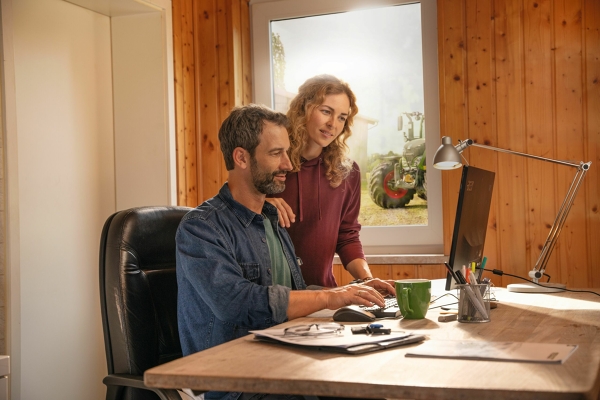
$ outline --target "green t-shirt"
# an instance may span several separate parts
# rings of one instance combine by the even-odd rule
[[[274,231],[270,221],[267,217],[263,215],[263,224],[264,224],[267,242],[269,249],[272,269],[271,269],[273,285],[282,285],[291,288],[292,286],[290,267],[286,259],[280,242],[278,237]]]

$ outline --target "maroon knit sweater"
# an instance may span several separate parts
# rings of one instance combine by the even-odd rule
[[[361,226],[358,222],[361,192],[359,166],[354,162],[352,173],[336,188],[332,188],[325,175],[325,168],[320,156],[312,160],[303,162],[300,172],[287,174],[285,191],[272,197],[281,197],[289,204],[296,216],[296,220],[288,230],[295,247],[296,255],[302,259],[302,273],[307,285],[319,285],[329,287],[337,286],[332,267],[334,253],[338,254],[344,267],[354,259],[365,258],[359,236]]]

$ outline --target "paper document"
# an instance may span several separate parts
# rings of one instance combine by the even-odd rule
[[[430,340],[422,345],[410,350],[406,354],[407,357],[423,357],[490,360],[546,363],[563,363],[577,349],[578,345],[573,345],[550,343],[504,342],[470,341],[440,341]]]
[[[376,335],[354,334],[351,331],[349,326],[345,326],[341,332],[336,334],[316,336],[306,336],[286,335],[283,329],[271,329],[256,331],[249,331],[255,335],[255,339],[314,348],[320,350],[327,350],[355,354],[385,349],[391,347],[418,342],[426,338],[422,335],[416,335],[402,331],[393,331],[389,334],[384,335],[380,334]]]

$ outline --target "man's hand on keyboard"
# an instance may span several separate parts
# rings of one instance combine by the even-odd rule
[[[372,287],[377,290],[384,295],[389,295],[394,296],[396,295],[395,286],[395,281],[391,280],[384,281],[378,278],[373,278],[361,284]]]
[[[353,284],[351,285],[346,285],[333,288],[324,288],[322,293],[327,296],[326,303],[326,309],[335,309],[352,304],[366,307],[375,305],[380,306],[385,306],[384,296],[371,286],[367,286],[366,284]]]

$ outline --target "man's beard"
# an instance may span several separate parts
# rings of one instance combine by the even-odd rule
[[[251,156],[251,172],[253,183],[255,187],[260,193],[268,195],[282,193],[285,189],[285,182],[279,182],[274,179],[276,175],[283,174],[287,174],[287,171],[280,170],[273,172],[261,171],[255,158]]]

